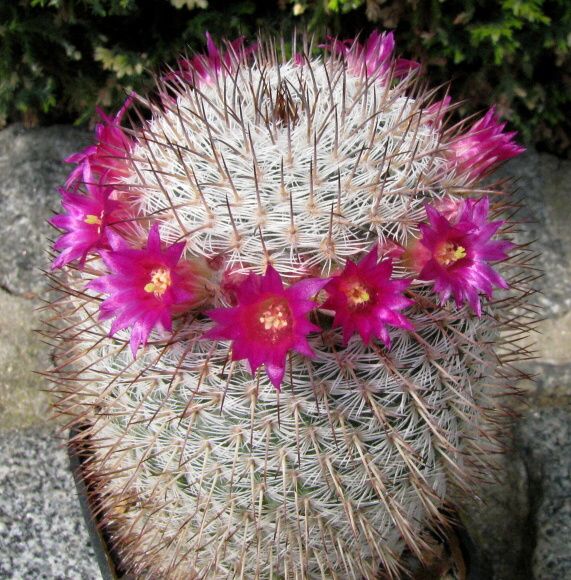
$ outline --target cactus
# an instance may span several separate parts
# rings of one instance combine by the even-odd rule
[[[469,121],[451,125],[451,99],[426,88],[419,65],[395,57],[392,34],[374,34],[365,42],[330,39],[320,54],[305,41],[288,58],[282,45],[266,39],[248,47],[241,38],[219,49],[208,36],[208,52],[180,62],[157,80],[157,93],[147,98],[133,94],[115,117],[103,116],[94,145],[68,159],[77,165],[61,194],[65,213],[51,220],[63,233],[53,246],[58,253],[50,276],[56,291],[46,332],[57,345],[52,373],[58,411],[83,429],[76,437],[89,451],[85,468],[98,509],[127,570],[142,577],[349,578],[402,577],[405,549],[424,560],[433,548],[429,531],[447,528],[442,508],[453,489],[474,490],[487,475],[487,457],[501,447],[497,436],[505,416],[503,400],[521,375],[516,361],[527,356],[526,330],[533,318],[531,251],[510,242],[516,205],[501,185],[482,181],[501,161],[522,152],[492,111],[467,129]]]

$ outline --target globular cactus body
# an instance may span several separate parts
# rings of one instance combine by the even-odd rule
[[[512,365],[517,343],[525,335],[510,313],[526,303],[530,275],[525,274],[525,251],[512,249],[510,259],[493,267],[503,275],[482,269],[504,257],[511,244],[484,245],[499,228],[509,232],[510,223],[475,224],[488,216],[464,200],[482,194],[481,175],[473,166],[489,168],[490,150],[477,135],[444,128],[449,99],[435,103],[434,94],[420,90],[419,73],[413,63],[392,59],[392,36],[373,36],[367,45],[330,43],[333,56],[311,57],[308,51],[281,59],[270,42],[245,50],[242,43],[233,43],[224,58],[209,44],[209,57],[187,62],[159,82],[158,99],[133,98],[148,107],[150,118],[124,131],[115,120],[107,120],[108,130],[124,137],[72,161],[82,162],[84,181],[97,182],[120,207],[73,223],[54,218],[54,224],[77,234],[99,226],[97,239],[68,252],[72,259],[88,258],[53,278],[63,291],[51,305],[60,320],[50,332],[58,338],[57,368],[52,376],[61,395],[58,406],[71,422],[88,426],[79,436],[90,450],[87,470],[111,533],[128,569],[145,577],[375,578],[380,572],[396,578],[404,573],[399,562],[405,547],[422,559],[432,548],[426,530],[445,523],[440,511],[451,486],[470,487],[494,449],[499,408],[495,398],[511,388],[519,372]],[[221,330],[226,311],[239,324],[245,282],[255,290],[274,272],[283,286],[286,321],[274,317],[259,318],[275,334],[293,320],[298,328],[307,321],[302,340],[289,347],[283,361],[256,352],[238,356],[249,344],[258,344],[241,328]],[[347,275],[359,306],[370,301],[374,280],[357,285],[366,255],[372,268],[384,268],[401,302],[373,311],[381,330],[368,327],[364,316],[353,328],[330,311]],[[457,295],[454,284],[419,274],[430,268],[414,267],[422,238],[429,239],[426,206],[453,233],[435,249],[425,245],[443,271],[462,259],[473,285]],[[296,284],[316,279],[313,310],[298,317],[287,301]],[[520,152],[500,129],[493,134],[494,162]],[[128,261],[149,260],[151,277],[141,281]],[[502,212],[506,199],[489,190],[494,215]],[[98,170],[93,178],[84,179],[97,154]],[[494,301],[491,287],[511,287]],[[477,230],[487,239],[470,247]]]

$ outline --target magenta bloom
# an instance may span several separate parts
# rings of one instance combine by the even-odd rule
[[[296,52],[293,56],[293,61],[296,66],[303,66],[306,62],[304,54],[299,52]]]
[[[71,172],[66,182],[68,188],[78,183],[82,175],[85,164],[89,163],[93,172],[98,176],[100,181],[111,184],[115,183],[118,178],[127,174],[127,157],[133,146],[131,139],[125,134],[120,124],[125,113],[130,106],[134,97],[132,94],[113,118],[106,115],[101,109],[96,109],[103,122],[96,125],[95,132],[97,141],[95,145],[90,146],[79,152],[71,155],[64,160],[69,163],[76,163],[77,167]]]
[[[439,213],[449,221],[451,225],[455,225],[459,220],[465,209],[466,199],[456,197],[446,196],[441,199],[434,201],[433,206]]]
[[[284,375],[287,355],[292,350],[312,358],[314,354],[308,343],[307,336],[310,332],[319,331],[319,327],[309,322],[307,314],[318,306],[313,299],[329,280],[316,278],[303,280],[285,288],[278,273],[272,266],[268,266],[263,276],[252,273],[234,290],[237,302],[237,307],[215,309],[206,313],[218,324],[204,335],[208,338],[232,341],[232,360],[247,360],[253,373],[263,364],[270,380],[276,389],[280,390]]]
[[[335,311],[334,326],[340,326],[343,330],[343,338],[346,345],[355,332],[359,333],[363,341],[368,344],[374,338],[379,338],[386,346],[390,347],[390,337],[387,329],[387,325],[413,330],[412,324],[399,311],[414,302],[404,297],[402,293],[410,284],[411,280],[407,279],[391,280],[393,266],[391,258],[379,262],[376,245],[358,264],[348,261],[340,274],[332,278],[325,289],[329,295],[322,308]]]
[[[420,66],[418,62],[402,59],[393,60],[393,53],[395,45],[394,36],[392,32],[381,34],[375,30],[363,44],[356,39],[340,40],[329,37],[326,44],[320,46],[345,58],[350,72],[355,75],[363,75],[385,77],[394,65],[394,77],[404,77],[410,70]]]
[[[62,267],[72,261],[77,260],[82,268],[88,254],[93,251],[108,247],[108,225],[116,219],[121,208],[121,204],[115,200],[110,199],[112,189],[93,182],[89,162],[83,166],[87,195],[85,195],[61,189],[62,205],[67,213],[55,216],[49,221],[52,225],[67,232],[57,239],[54,245],[54,249],[61,252],[52,265],[53,269]]]
[[[194,86],[198,86],[202,83],[207,84],[213,83],[220,72],[225,71],[231,72],[235,70],[236,66],[247,59],[257,48],[257,44],[255,43],[247,47],[244,46],[245,37],[240,37],[226,43],[227,51],[220,51],[216,46],[210,34],[206,31],[207,47],[207,53],[194,56],[192,59],[180,59],[179,64],[180,70],[166,76],[167,80],[179,77],[188,82]]]
[[[167,330],[172,330],[172,313],[180,309],[181,305],[189,305],[193,298],[189,281],[186,276],[185,263],[179,261],[185,246],[184,242],[177,243],[162,250],[158,224],[154,224],[149,233],[146,249],[131,249],[117,236],[111,236],[112,251],[102,252],[102,258],[112,273],[90,282],[90,288],[109,295],[100,305],[100,318],[104,320],[115,317],[110,332],[111,336],[120,330],[131,327],[130,347],[134,357],[140,345],[145,345],[152,330],[157,327]]]
[[[495,113],[495,107],[491,107],[484,117],[477,121],[466,134],[459,137],[448,145],[451,152],[450,162],[460,172],[466,172],[470,180],[480,178],[501,162],[516,156],[524,152],[526,149],[513,142],[516,132],[503,133],[506,123],[501,123]]]
[[[419,225],[422,235],[420,245],[425,253],[418,279],[434,281],[434,291],[439,294],[442,303],[453,296],[458,307],[467,302],[477,315],[481,315],[480,293],[485,293],[491,300],[494,287],[507,288],[509,284],[487,263],[507,258],[506,252],[514,245],[506,240],[491,241],[492,237],[503,224],[503,221],[488,222],[489,199],[485,197],[479,200],[471,199],[466,200],[455,218],[453,223],[434,207],[426,206],[429,223]]]
[[[423,118],[427,124],[433,125],[437,127],[441,126],[445,116],[450,106],[452,101],[451,97],[448,95],[441,100],[436,102],[424,109],[423,114]]]

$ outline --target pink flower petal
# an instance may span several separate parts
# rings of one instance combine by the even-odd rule
[[[467,133],[458,137],[450,143],[448,149],[451,169],[455,169],[459,173],[465,173],[470,181],[479,179],[491,171],[500,163],[523,153],[525,149],[514,142],[515,132],[503,132],[506,123],[500,123],[493,106],[488,112],[469,129]]]
[[[379,263],[377,245],[372,250],[357,263],[347,262],[343,271],[331,279],[325,288],[329,296],[322,308],[335,311],[334,326],[340,326],[343,330],[343,339],[346,344],[354,333],[358,333],[364,342],[368,343],[374,338],[378,338],[389,347],[390,341],[386,328],[387,324],[403,328],[411,328],[410,322],[398,312],[413,303],[401,294],[410,285],[410,280],[392,280],[392,258],[385,259]]]
[[[151,332],[156,328],[171,329],[173,310],[181,305],[190,305],[194,297],[191,287],[191,280],[187,279],[191,270],[183,267],[183,262],[179,262],[183,248],[178,243],[163,250],[157,223],[149,231],[146,248],[138,250],[125,247],[125,243],[119,244],[115,238],[113,249],[102,253],[102,257],[111,273],[91,282],[89,287],[95,290],[109,295],[100,306],[101,319],[115,318],[110,331],[110,336],[122,329],[131,327],[131,349],[135,357],[138,348],[146,343]]]
[[[363,44],[356,39],[339,40],[328,36],[326,42],[320,46],[325,49],[340,56],[346,61],[349,72],[357,76],[378,77],[381,81],[387,78],[390,72],[396,77],[406,76],[411,70],[420,67],[418,62],[402,59],[395,59],[393,55],[395,44],[393,32],[385,32],[381,34],[375,30]]]
[[[422,237],[419,243],[427,256],[417,275],[422,280],[433,281],[435,291],[444,303],[452,295],[458,307],[467,303],[477,315],[481,316],[480,292],[492,299],[493,287],[507,288],[507,282],[494,270],[489,266],[488,262],[506,259],[508,250],[514,245],[506,240],[491,240],[491,238],[503,224],[503,221],[488,222],[489,199],[485,197],[480,199],[467,199],[457,204],[455,212],[448,218],[434,207],[426,206],[426,211],[429,224],[420,224]]]
[[[315,355],[306,340],[307,334],[320,329],[307,320],[307,314],[317,306],[313,298],[329,280],[319,279],[303,280],[285,289],[278,272],[270,264],[263,276],[251,273],[242,283],[233,288],[238,302],[236,307],[214,309],[206,313],[217,324],[205,334],[205,338],[232,341],[232,360],[247,360],[253,374],[264,364],[267,376],[278,391],[283,380],[288,352],[294,351],[305,356]]]

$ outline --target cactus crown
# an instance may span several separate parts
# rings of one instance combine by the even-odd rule
[[[393,57],[393,35],[374,33],[366,42],[330,40],[319,57],[306,46],[287,59],[271,40],[248,47],[240,39],[219,50],[208,36],[208,53],[186,60],[158,80],[156,96],[146,99],[134,94],[114,118],[104,117],[95,145],[69,159],[77,164],[61,196],[66,213],[51,220],[64,234],[56,241],[53,280],[60,293],[50,306],[57,318],[46,331],[59,341],[53,380],[60,412],[86,428],[76,437],[90,448],[87,472],[106,522],[129,570],[150,577],[352,577],[399,576],[404,547],[422,559],[431,548],[426,530],[446,524],[440,511],[449,486],[468,488],[480,477],[486,454],[495,448],[500,396],[520,377],[513,360],[526,355],[524,327],[531,317],[529,251],[504,239],[514,228],[509,221],[491,219],[515,207],[504,192],[482,185],[481,178],[499,162],[521,152],[492,112],[466,131],[464,124],[448,127],[449,97],[440,100],[424,88],[417,64]],[[133,121],[130,130],[120,125],[127,112]]]

